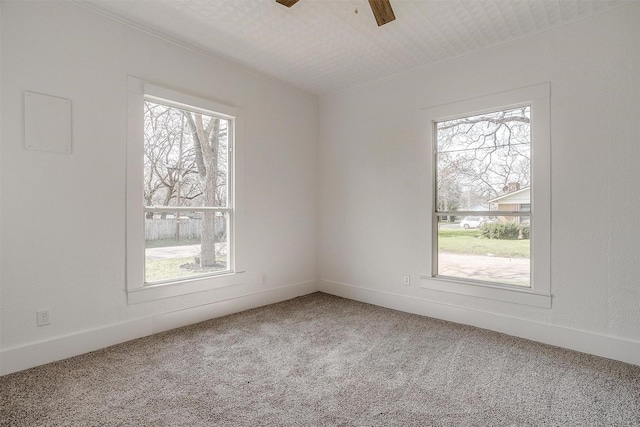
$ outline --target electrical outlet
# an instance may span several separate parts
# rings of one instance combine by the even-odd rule
[[[44,310],[40,310],[36,312],[37,316],[37,327],[49,325],[51,322],[51,316],[50,309],[46,309]]]
[[[405,275],[403,280],[403,284],[407,286],[410,286],[410,275]]]

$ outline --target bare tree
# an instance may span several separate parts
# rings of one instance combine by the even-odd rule
[[[145,162],[144,195],[146,206],[167,206],[221,207],[227,204],[228,120],[147,101],[145,105],[145,142],[144,146]],[[216,239],[216,212],[204,211],[202,215],[200,268],[209,268],[218,266],[215,247]]]
[[[222,194],[226,199],[226,190],[223,194],[218,189],[223,186],[218,184],[220,173],[221,142],[227,135],[227,121],[214,117],[208,117],[208,121],[205,125],[202,114],[182,111],[191,132],[195,154],[195,162],[199,174],[204,185],[203,192],[203,206],[222,206]],[[201,267],[206,268],[216,265],[215,236],[215,212],[205,211],[203,215],[201,255],[200,261]]]
[[[194,150],[190,143],[185,145],[183,129],[184,125],[182,115],[174,109],[163,105],[145,102],[144,161],[145,172],[144,183],[144,201],[147,206],[157,205],[161,206],[182,205],[186,201],[198,198],[202,191],[197,179],[193,179],[192,175],[197,173],[195,162]],[[163,213],[163,218],[167,213]]]
[[[445,121],[437,123],[437,163],[438,201],[439,209],[448,210],[452,200],[470,209],[471,200],[481,200],[485,202],[502,194],[504,188],[509,188],[510,183],[517,183],[523,188],[530,185],[530,106]]]

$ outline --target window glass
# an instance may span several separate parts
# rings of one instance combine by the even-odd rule
[[[144,102],[144,192],[145,250],[145,283],[158,283],[182,278],[215,274],[230,271],[229,233],[232,215],[230,195],[230,139],[232,135],[232,122],[229,118],[178,108],[147,98]]]
[[[435,122],[435,168],[436,172],[435,205],[436,227],[434,247],[437,253],[433,267],[434,275],[474,281],[529,287],[531,282],[531,235],[529,225],[531,212],[531,150],[530,105]]]

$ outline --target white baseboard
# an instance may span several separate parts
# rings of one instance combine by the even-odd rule
[[[469,308],[435,302],[415,297],[328,281],[319,280],[319,291],[330,294],[354,300],[410,313],[417,314],[490,330],[539,342],[624,362],[640,366],[640,342],[623,339],[576,329],[542,323]]]
[[[177,311],[159,314],[55,338],[12,348],[0,351],[0,376],[82,354],[149,335],[254,308],[279,302],[318,291],[316,280],[300,283],[232,297],[211,303]]]
[[[283,301],[318,291],[388,308],[478,327],[628,363],[640,365],[640,342],[613,337],[575,329],[541,323],[468,308],[439,303],[419,298],[322,280],[301,283],[238,296],[191,308],[146,317],[8,349],[0,351],[0,376],[82,354],[145,336],[266,305]]]

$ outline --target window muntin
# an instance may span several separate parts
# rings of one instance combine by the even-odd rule
[[[174,105],[169,101],[146,96],[144,100],[144,211],[145,231],[144,284],[168,283],[187,278],[203,277],[231,272],[233,263],[231,246],[233,229],[232,178],[233,118],[212,112],[181,105]]]
[[[432,276],[471,282],[526,287],[531,287],[531,235],[530,231],[531,209],[531,105],[519,106],[434,121],[434,150],[435,186]],[[530,209],[519,209],[524,205]]]

